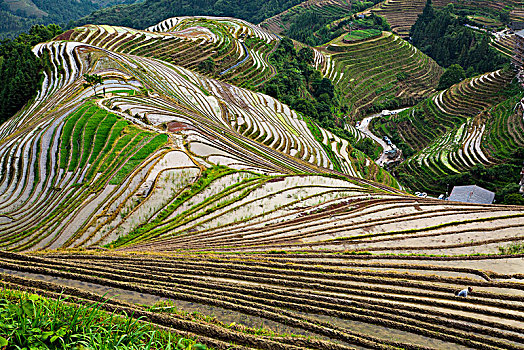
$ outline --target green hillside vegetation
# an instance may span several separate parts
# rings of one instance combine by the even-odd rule
[[[54,23],[64,25],[70,21],[79,18],[96,10],[98,6],[87,0],[76,1],[68,0],[33,0],[35,1],[26,0],[24,1],[0,2],[0,14],[4,19],[0,25],[0,38],[13,38],[20,33],[29,30],[33,25],[42,24],[46,25]]]
[[[0,124],[12,116],[24,106],[29,100],[35,96],[39,88],[42,78],[42,71],[45,69],[51,69],[47,58],[37,58],[32,51],[32,47],[38,43],[47,41],[61,33],[60,27],[52,24],[46,27],[41,25],[33,26],[30,30],[28,34],[21,34],[15,39],[2,41],[0,45],[0,80],[2,83],[0,87]]]
[[[71,21],[76,20],[101,8],[118,4],[131,4],[140,0],[11,0],[7,1],[0,1],[0,16],[2,16],[2,21],[0,21],[0,39],[5,38],[15,38],[19,33],[26,32],[34,25],[39,25],[58,24],[64,27]]]
[[[277,68],[278,74],[262,86],[261,91],[276,98],[282,102],[287,104],[292,108],[312,118],[325,128],[333,128],[336,124],[335,118],[339,111],[339,102],[335,95],[335,90],[332,82],[328,79],[322,77],[321,73],[312,66],[314,55],[312,48],[303,48],[298,51],[295,49],[291,40],[287,38],[283,38],[280,43],[278,48],[270,57],[270,62]]]
[[[489,45],[491,40],[488,34],[481,34],[463,25],[469,22],[467,18],[455,15],[453,6],[449,5],[442,9],[433,8],[431,0],[429,0],[422,14],[411,29],[410,34],[413,44],[436,61],[440,66],[447,67],[453,64],[458,64],[463,67],[468,78],[482,73],[494,71],[509,63],[508,58],[500,53]]]
[[[213,0],[183,0],[174,2],[169,0],[145,0],[144,2],[130,5],[118,5],[114,7],[99,10],[75,22],[75,26],[86,24],[100,24],[121,26],[125,26],[140,29],[144,29],[149,26],[153,25],[169,17],[182,16],[198,16],[202,15],[223,16],[228,16],[243,19],[252,23],[258,23],[301,2],[300,0],[252,0],[248,1],[234,0],[229,1]]]

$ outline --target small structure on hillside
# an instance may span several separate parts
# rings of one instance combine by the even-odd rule
[[[474,185],[470,185],[468,186],[455,186],[447,200],[451,201],[471,203],[484,204],[492,204],[494,200],[495,193],[478,186]]]

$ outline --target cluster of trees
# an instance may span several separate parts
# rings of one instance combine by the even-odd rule
[[[252,0],[248,1],[240,0],[180,0],[176,1],[168,0],[145,0],[145,1],[129,5],[119,5],[109,8],[99,10],[85,17],[74,23],[75,26],[90,23],[125,26],[142,29],[155,24],[167,18],[177,16],[194,16],[199,15],[230,16],[246,20],[252,23],[259,23],[265,19],[284,11],[289,8],[301,2],[301,0]]]
[[[312,66],[314,59],[314,53],[312,49],[307,47],[301,49],[297,51],[294,47],[292,40],[288,38],[284,37],[275,51],[270,58],[271,62],[278,69],[278,74],[269,81],[261,88],[262,92],[274,97],[282,102],[287,104],[292,108],[317,121],[322,127],[331,128],[335,126],[334,120],[334,116],[337,112],[338,100],[335,95],[335,90],[331,80],[322,77],[321,73]]]
[[[36,95],[41,83],[43,69],[50,69],[49,62],[46,58],[39,59],[32,53],[32,47],[38,43],[47,41],[51,39],[62,32],[61,28],[56,25],[52,24],[47,26],[39,25],[33,26],[28,33],[23,33],[13,40],[6,39],[0,43],[0,80],[2,83],[0,86],[0,123],[2,123],[12,116],[18,111],[32,98]]]
[[[413,44],[436,61],[440,66],[447,67],[457,64],[464,68],[467,77],[499,69],[509,62],[507,58],[491,47],[489,34],[479,33],[465,26],[468,22],[467,18],[455,14],[453,4],[449,5],[442,9],[435,9],[432,5],[432,1],[428,0],[423,12],[411,30],[410,35]]]
[[[466,74],[464,70],[461,66],[457,64],[453,64],[445,70],[439,81],[438,90],[443,90],[448,88],[455,84],[459,83],[466,78]]]

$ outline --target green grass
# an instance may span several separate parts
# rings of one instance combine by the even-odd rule
[[[83,168],[87,162],[89,158],[90,152],[92,148],[93,143],[93,139],[100,123],[107,115],[107,112],[104,110],[99,110],[93,115],[92,115],[86,123],[84,129],[84,136],[83,145],[84,145],[82,157],[79,166],[81,168]]]
[[[96,134],[91,155],[89,159],[89,163],[93,163],[96,159],[100,153],[105,144],[112,127],[114,126],[117,121],[117,117],[113,114],[109,114],[101,123],[98,127]]]
[[[524,242],[516,242],[506,246],[500,246],[498,247],[500,254],[505,255],[511,255],[524,254]]]
[[[83,148],[87,148],[89,146],[82,143],[82,137],[85,125],[93,116],[97,112],[97,107],[92,106],[82,117],[78,119],[75,126],[71,136],[71,141],[72,149],[70,154],[70,158],[68,170],[73,172],[77,167],[79,163],[80,156],[80,152]]]
[[[111,350],[116,349],[182,349],[205,350],[207,347],[173,333],[156,329],[154,325],[140,322],[124,313],[110,313],[103,311],[100,302],[87,305],[76,305],[65,299],[59,300],[49,299],[33,294],[4,288],[0,290],[0,349],[72,349],[78,350],[97,349]]]

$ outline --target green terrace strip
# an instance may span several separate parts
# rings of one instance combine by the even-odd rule
[[[159,149],[167,143],[168,139],[168,134],[162,134],[156,136],[150,141],[145,145],[140,148],[140,150],[133,155],[131,157],[113,178],[110,183],[113,184],[118,184],[122,182],[129,174],[129,173],[145,160],[148,157]]]
[[[176,334],[160,329],[124,313],[109,313],[103,310],[103,303],[87,303],[78,305],[76,301],[60,296],[56,300],[21,291],[8,289],[4,287],[0,291],[0,314],[2,321],[0,325],[0,347],[8,349],[135,349],[183,349],[204,350],[208,348],[190,339],[185,339]]]
[[[367,30],[354,30],[344,36],[343,40],[347,42],[355,41],[364,40],[371,38],[380,36],[383,33],[379,30],[375,29],[371,29]]]

